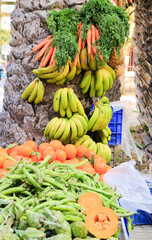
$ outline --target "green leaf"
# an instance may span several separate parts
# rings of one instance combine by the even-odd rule
[[[13,147],[17,145],[18,144],[10,144],[5,148],[8,149],[13,148]]]

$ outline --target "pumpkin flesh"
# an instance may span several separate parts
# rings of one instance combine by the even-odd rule
[[[116,232],[118,228],[119,223],[118,221],[118,217],[113,210],[107,207],[99,207],[97,208],[93,208],[89,210],[88,210],[85,223],[88,231],[97,238],[104,239],[106,239],[114,235]]]

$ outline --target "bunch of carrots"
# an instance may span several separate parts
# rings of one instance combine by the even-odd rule
[[[83,43],[82,40],[82,27],[83,25],[81,21],[78,25],[78,51],[74,60],[74,66],[76,66],[81,49],[86,47],[87,44],[88,55],[89,54],[92,60],[93,58],[93,53],[95,54],[97,53],[97,49],[96,46],[98,45],[98,41],[102,33],[100,29],[97,25],[95,27],[92,23],[91,28],[90,27],[87,31],[87,37]],[[52,36],[50,35],[46,38],[40,43],[33,48],[32,53],[39,51],[34,61],[35,62],[36,62],[41,59],[41,61],[39,65],[39,68],[46,67],[47,65],[52,67],[52,68],[56,66],[55,59],[56,47],[53,47],[51,46],[52,42]],[[102,57],[101,52],[99,49],[98,53],[100,57],[101,60],[103,60],[103,55]]]
[[[8,172],[10,167],[14,166],[19,160],[33,162],[42,162],[48,154],[51,158],[50,163],[54,161],[57,163],[61,163],[74,164],[78,163],[84,160],[83,156],[85,156],[89,159],[94,159],[93,164],[93,166],[89,160],[86,164],[78,168],[93,175],[98,172],[100,176],[99,180],[103,181],[103,176],[107,171],[111,169],[111,167],[106,164],[106,160],[101,156],[97,156],[93,150],[89,150],[86,146],[81,145],[77,147],[76,146],[72,144],[68,144],[64,146],[59,140],[54,140],[48,143],[46,142],[43,143],[38,146],[35,141],[29,140],[24,143],[25,144],[20,145],[16,144],[11,144],[9,145],[5,148],[0,147],[0,178],[6,173]]]
[[[123,0],[113,0],[117,6],[124,8],[124,5]],[[125,4],[128,4],[128,1],[132,4],[132,0],[126,0],[125,0]]]

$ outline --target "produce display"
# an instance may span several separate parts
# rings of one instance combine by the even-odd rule
[[[47,24],[51,34],[32,49],[32,54],[39,66],[32,71],[36,78],[30,82],[23,92],[21,98],[31,104],[42,104],[46,85],[51,84],[62,85],[67,81],[74,81],[76,76],[81,73],[80,86],[80,91],[92,99],[93,105],[89,114],[86,114],[85,109],[72,88],[64,87],[57,90],[54,95],[52,105],[57,116],[50,120],[43,131],[47,141],[42,143],[38,146],[35,141],[27,140],[22,146],[16,143],[8,145],[5,149],[0,146],[0,239],[7,240],[29,239],[72,240],[91,239],[98,240],[102,239],[117,240],[120,234],[120,225],[121,217],[126,217],[128,232],[132,229],[130,216],[134,214],[120,207],[118,201],[121,196],[113,189],[103,182],[103,175],[110,170],[111,150],[107,143],[111,138],[111,131],[108,125],[112,117],[112,110],[109,99],[103,95],[111,89],[116,77],[116,73],[112,66],[115,62],[114,52],[117,56],[117,61],[121,61],[120,51],[129,34],[129,27],[128,16],[122,5],[122,1],[119,1],[121,7],[115,6],[108,0],[89,0],[87,4],[83,5],[79,12],[72,8],[64,8],[58,12],[52,9],[47,13]]]
[[[116,189],[112,190],[108,185],[99,180],[99,175],[97,174],[92,175],[78,168],[89,162],[84,156],[83,161],[82,161],[73,165],[51,161],[51,157],[47,155],[44,160],[38,163],[31,163],[27,160],[20,159],[0,180],[0,230],[2,239],[15,239],[49,239],[53,240],[92,239],[118,239],[116,236],[119,230],[119,220],[121,216],[125,217],[127,219],[128,231],[131,232],[131,222],[129,217],[133,214],[119,206],[117,198],[121,197],[116,191]],[[94,204],[86,204],[89,201]]]

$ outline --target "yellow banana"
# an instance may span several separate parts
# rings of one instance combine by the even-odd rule
[[[113,82],[115,80],[116,76],[116,74],[113,68],[108,65],[104,65],[103,68],[104,69],[105,69],[112,75],[113,79]]]
[[[105,117],[105,115],[104,110],[103,112],[100,108],[99,111],[98,117],[93,126],[92,127],[91,131],[93,132],[99,130],[102,123]]]
[[[50,66],[48,66],[48,67],[36,69],[33,69],[32,72],[37,75],[42,75],[42,74],[54,72],[56,69],[56,67],[53,67],[53,68]]]
[[[81,122],[78,118],[74,117],[73,116],[70,120],[74,122],[77,127],[78,135],[78,137],[82,137],[84,134],[84,130],[83,126]]]
[[[64,78],[64,79],[57,81],[56,80],[56,85],[60,85],[64,84],[67,80],[67,78]]]
[[[60,126],[62,122],[62,119],[60,118],[58,118],[55,123],[52,127],[48,135],[48,140],[54,139],[54,136]]]
[[[95,71],[97,66],[96,59],[95,58],[95,54],[92,53],[93,57],[93,58],[92,60],[89,54],[88,55],[88,62],[89,68],[93,71]]]
[[[31,83],[30,81],[30,83],[26,88],[22,94],[21,98],[24,100],[28,99],[27,98],[30,94],[34,88],[36,83],[36,80],[39,78],[34,79]]]
[[[87,49],[86,47],[82,49],[80,53],[80,58],[81,66],[83,70],[89,70],[88,62],[87,58],[88,60],[88,56]]]
[[[70,118],[69,122],[71,130],[71,143],[74,143],[77,139],[78,135],[77,137],[78,133],[77,127],[73,121],[72,122]]]
[[[68,88],[63,88],[61,92],[61,99],[60,104],[62,105],[63,109],[65,109],[66,110],[68,106],[68,94],[67,96],[68,92]]]
[[[85,118],[81,115],[77,113],[76,112],[73,116],[77,118],[81,121],[82,124],[84,129],[84,134],[83,132],[84,136],[87,132],[88,128],[88,124]]]
[[[102,97],[103,93],[103,84],[102,84],[99,90],[96,91],[96,97]]]
[[[74,98],[76,98],[78,111],[80,114],[80,115],[84,115],[85,113],[83,106],[81,102],[75,94],[76,97]]]
[[[59,89],[55,92],[53,99],[53,108],[55,112],[59,112],[60,106],[60,102],[61,98],[60,100],[61,96],[61,93],[62,89],[63,88]]]
[[[93,113],[91,117],[88,122],[88,131],[91,130],[94,124],[98,118],[100,110],[99,109],[96,105]]]
[[[101,70],[96,70],[95,73],[95,88],[96,92],[98,90],[100,90],[101,86],[103,90],[103,76],[101,72],[99,71]]]
[[[99,142],[95,145],[97,145],[97,149],[96,154],[100,156],[101,154],[102,156],[103,150],[103,144],[100,142]]]
[[[89,95],[90,97],[94,97],[95,95],[95,77],[93,73],[92,73],[90,86]]]
[[[106,159],[106,163],[109,164],[111,160],[111,151],[110,147],[106,144],[103,144],[103,151],[102,156]]]
[[[76,66],[74,66],[74,63],[70,65],[70,70],[66,77],[68,81],[69,79],[69,81],[73,80],[76,74],[76,70],[77,70]]]
[[[62,117],[65,117],[66,113],[66,111],[63,107],[61,103],[60,102],[59,112]]]
[[[66,116],[69,118],[73,117],[72,116],[72,111],[70,107],[69,102],[66,110],[65,109],[66,113]]]
[[[66,120],[63,118],[61,118],[62,121],[59,127],[53,137],[55,139],[59,139],[62,135],[66,128],[67,124]]]
[[[81,144],[87,147],[91,144],[93,140],[90,138],[87,139]]]
[[[91,140],[93,141],[89,144],[88,148],[91,150],[94,150],[96,153],[97,147],[95,141]]]
[[[44,90],[44,86],[41,80],[39,80],[37,94],[37,96],[34,102],[36,104],[38,104],[42,102],[44,94],[45,88]]]
[[[80,57],[78,55],[78,59],[76,67],[79,69],[81,69]]]
[[[28,99],[28,102],[31,103],[35,101],[37,95],[38,87],[38,82],[40,81],[36,80],[36,82],[34,88],[31,93]]]
[[[107,125],[105,128],[108,133],[108,135],[111,135],[112,134],[111,130]]]
[[[102,69],[99,70],[101,71],[103,78],[103,91],[106,92],[109,88],[109,75],[107,74],[107,70],[106,70],[102,68]]]
[[[81,73],[82,69],[77,68],[76,71],[76,75],[79,75]]]
[[[77,102],[75,95],[75,94],[72,88],[68,88],[68,102],[72,111],[73,112],[77,112],[78,111]]]
[[[47,73],[39,75],[39,78],[44,79],[48,79],[55,78],[58,74],[59,73],[58,70],[56,70],[50,73]]]
[[[92,72],[93,71],[90,70],[86,71],[82,79],[80,84],[80,88],[85,88],[89,81],[90,83],[91,79],[91,76]]]
[[[70,131],[70,127],[69,120],[68,119],[64,119],[66,120],[66,126],[62,135],[59,140],[64,144],[66,144],[70,142],[71,132]]]
[[[83,144],[83,143],[86,139],[90,139],[90,136],[88,135],[84,135],[80,138],[79,138],[75,144],[76,147]]]
[[[59,117],[54,117],[56,118],[52,118],[49,122],[45,128],[44,133],[45,136],[47,136],[56,122],[58,118]]]
[[[55,77],[56,81],[62,80],[63,79],[68,75],[69,71],[69,64],[67,63],[64,68],[63,71],[60,71],[59,75]]]

